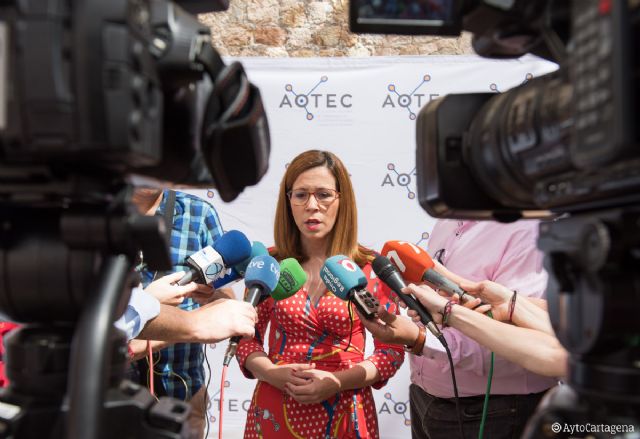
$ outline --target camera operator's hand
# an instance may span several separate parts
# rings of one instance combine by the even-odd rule
[[[196,283],[192,282],[184,286],[174,285],[173,284],[181,279],[185,274],[184,270],[180,272],[172,273],[154,281],[145,288],[145,291],[158,299],[163,304],[174,306],[179,305],[187,297],[197,290],[198,285]]]

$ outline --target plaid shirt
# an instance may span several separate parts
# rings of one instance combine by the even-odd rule
[[[201,198],[180,192],[176,192],[173,222],[171,234],[171,254],[173,271],[188,271],[185,261],[187,257],[205,247],[213,244],[216,239],[222,235],[223,231],[216,211],[210,204]],[[168,396],[187,400],[199,390],[204,383],[205,373],[203,365],[204,355],[202,344],[188,343],[179,343],[160,351],[160,360],[154,364],[154,372],[162,374],[162,381]],[[148,271],[141,271],[142,280],[145,287],[155,278],[160,277],[160,274]],[[199,305],[188,297],[178,307],[188,311],[196,309]],[[155,215],[163,216],[169,191],[165,190],[162,201]]]

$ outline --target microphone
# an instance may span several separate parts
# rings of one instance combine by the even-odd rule
[[[213,284],[214,289],[220,288],[232,282],[238,281],[244,277],[247,266],[254,257],[261,255],[269,255],[268,251],[264,244],[258,241],[253,241],[251,248],[251,252],[250,256],[241,262],[228,269],[224,275],[215,280]]]
[[[363,316],[368,319],[375,317],[378,309],[380,305],[376,297],[366,290],[367,280],[365,275],[355,262],[343,255],[337,255],[327,259],[321,269],[320,274],[321,278],[328,290],[341,299],[346,301],[351,299]]]
[[[245,284],[247,287],[247,291],[245,295],[245,301],[255,307],[262,296],[270,295],[276,286],[278,282],[280,274],[280,268],[278,262],[272,257],[268,255],[261,255],[253,258],[248,265],[245,274]],[[228,366],[236,352],[238,344],[241,338],[240,336],[235,336],[231,338],[223,359],[223,365]]]
[[[296,293],[303,286],[307,279],[307,276],[300,264],[295,258],[288,258],[280,261],[280,276],[278,280],[278,283],[270,296],[261,296],[259,303],[261,303],[269,297],[271,297],[276,301],[282,300],[290,297]]]
[[[396,268],[387,257],[381,255],[377,255],[372,263],[372,269],[381,280],[394,291],[407,306],[417,312],[421,321],[441,342],[446,347],[446,341],[434,322],[428,310],[418,301],[412,295],[402,292],[402,289],[407,286],[404,280]]]
[[[303,286],[307,279],[307,276],[300,264],[295,258],[288,258],[280,261],[280,276],[277,284],[270,296],[276,301],[282,300],[292,296]]]
[[[402,241],[389,241],[384,244],[382,254],[390,259],[400,271],[405,279],[412,283],[428,282],[440,290],[444,291],[451,295],[456,294],[460,295],[460,300],[465,302],[472,297],[468,294],[455,283],[434,269],[435,263],[426,251],[419,247],[411,243]]]
[[[185,285],[192,281],[210,285],[217,279],[223,276],[226,267],[230,267],[241,262],[250,256],[251,252],[251,244],[243,233],[236,230],[232,230],[225,233],[216,240],[213,246],[208,246],[193,254],[187,258],[186,263],[191,269],[177,282],[177,285]]]

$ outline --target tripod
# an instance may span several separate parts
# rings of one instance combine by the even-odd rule
[[[640,307],[640,208],[636,206],[582,214],[541,225],[539,245],[546,255],[545,261],[550,277],[548,292],[550,316],[558,338],[570,353],[567,383],[557,388],[547,396],[530,422],[523,437],[530,438],[557,437],[585,437],[608,438],[640,430],[640,340],[637,321]]]

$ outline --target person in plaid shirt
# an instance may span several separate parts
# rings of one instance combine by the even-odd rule
[[[206,415],[207,393],[205,384],[204,353],[203,345],[194,343],[179,343],[158,351],[159,358],[154,357],[154,375],[159,378],[166,395],[190,402],[192,410],[189,423],[193,430],[198,431],[198,438],[203,436]],[[185,263],[187,257],[207,246],[213,245],[214,241],[222,235],[223,231],[216,211],[209,203],[198,197],[175,191],[175,197],[170,246],[173,271],[188,271],[189,267]],[[167,190],[147,189],[137,188],[133,200],[143,214],[165,216],[166,205],[171,191]],[[140,272],[144,287],[164,274],[146,270],[142,261]],[[189,311],[197,308],[202,301],[195,301],[193,297],[188,297],[178,307]],[[214,296],[212,288],[205,285],[199,285],[199,296],[215,300],[219,295]],[[220,297],[228,297],[228,292],[223,292]],[[142,376],[143,383],[147,380]]]

